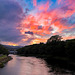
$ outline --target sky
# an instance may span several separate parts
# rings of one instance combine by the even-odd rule
[[[75,37],[75,0],[0,0],[0,43],[4,45],[11,45],[16,46],[20,45],[22,46],[34,44],[42,42],[46,43],[47,39],[54,35],[58,35],[62,36],[63,40],[70,39],[74,39]]]

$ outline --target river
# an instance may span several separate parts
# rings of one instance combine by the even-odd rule
[[[75,75],[73,72],[66,70],[65,72],[64,69],[55,68],[57,69],[53,71],[52,70],[53,67],[48,68],[46,62],[44,60],[33,57],[25,57],[21,56],[23,57],[15,55],[10,55],[13,59],[6,64],[4,68],[0,68],[0,75]]]

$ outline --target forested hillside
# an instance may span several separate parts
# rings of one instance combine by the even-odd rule
[[[62,38],[60,36],[56,35],[57,36],[53,36],[49,39],[48,40],[46,44],[42,43],[38,44],[35,44],[23,47],[17,50],[19,55],[30,56],[35,56],[39,57],[48,58],[52,57],[53,59],[53,57],[56,58],[60,58],[69,59],[73,61],[75,61],[74,58],[75,60],[75,39],[65,40],[67,41],[61,41]]]
[[[4,46],[0,44],[0,54],[7,55],[9,54],[9,52]]]

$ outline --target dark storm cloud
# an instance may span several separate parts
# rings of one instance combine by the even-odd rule
[[[20,20],[22,18],[20,16],[22,13],[23,12],[21,7],[17,2],[11,1],[0,1],[0,19],[1,21],[4,20],[8,22],[15,22]]]
[[[42,26],[38,26],[38,29],[42,29]]]
[[[23,10],[22,9],[18,2],[17,2],[13,0],[3,0],[1,1],[0,2],[0,40],[2,41],[6,41],[13,42],[13,41],[17,42],[21,40],[22,38],[22,36],[21,36],[19,31],[16,29],[17,25],[22,19]]]
[[[72,11],[74,9],[70,8],[69,9],[69,5],[65,6],[64,6],[60,8],[62,10],[66,12],[67,10],[71,10]]]
[[[48,30],[52,31],[53,30],[52,27],[49,27]]]
[[[17,29],[7,28],[3,28],[5,29],[0,29],[1,33],[0,31],[0,37],[1,41],[11,41],[14,42],[12,41],[16,42],[20,41],[22,38],[20,35],[19,31],[15,30]]]
[[[33,35],[33,32],[29,31],[24,33],[27,34]]]

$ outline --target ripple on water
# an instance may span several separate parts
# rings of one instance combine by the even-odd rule
[[[72,75],[72,73],[68,73],[70,72],[67,73],[63,72],[65,71],[60,69],[62,68],[53,68],[51,65],[50,68],[48,68],[45,61],[44,60],[33,57],[22,57],[14,55],[10,55],[13,57],[13,60],[9,61],[4,68],[0,69],[0,75]]]

